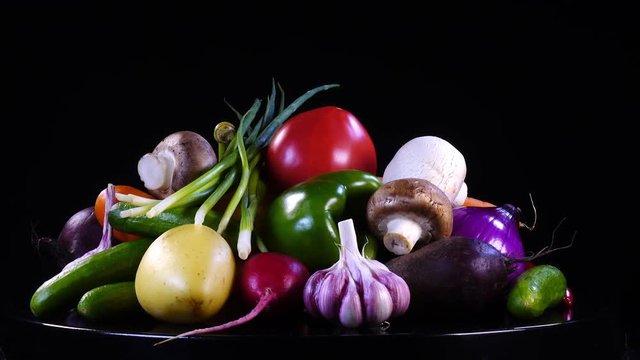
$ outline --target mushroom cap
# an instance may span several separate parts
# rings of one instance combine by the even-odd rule
[[[169,188],[153,191],[154,195],[163,198],[180,189],[214,166],[217,162],[217,157],[210,143],[201,135],[192,131],[185,130],[173,133],[164,138],[156,147],[153,152],[154,155],[161,156],[164,154],[171,153],[174,163],[172,180]]]
[[[427,180],[418,178],[404,178],[387,182],[377,189],[369,199],[367,206],[367,217],[370,230],[377,238],[383,238],[387,231],[387,225],[392,219],[403,218],[412,220],[422,228],[422,232],[418,241],[423,240],[429,242],[450,236],[452,232],[453,218],[452,204],[443,191]]]
[[[410,140],[400,147],[386,167],[383,174],[383,184],[401,178],[420,178],[428,180],[443,191],[453,204],[463,185],[467,170],[465,159],[462,153],[448,141],[436,136],[420,136]]]

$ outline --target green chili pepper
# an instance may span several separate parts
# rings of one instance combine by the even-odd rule
[[[557,305],[561,302],[566,292],[567,284],[566,279],[562,272],[557,268],[551,265],[539,265],[531,268],[519,276],[516,282],[510,291],[507,298],[507,308],[510,314],[516,317],[528,319],[539,317],[547,309]]]
[[[360,250],[366,241],[365,256],[374,259],[376,255],[377,243],[372,236],[367,236],[366,209],[368,199],[382,183],[375,175],[359,170],[343,170],[313,177],[283,192],[275,199],[270,207],[266,221],[266,230],[268,234],[264,240],[268,250],[284,253],[297,258],[311,269],[316,270],[326,268],[334,264],[339,259],[339,251],[338,247],[340,243],[337,226],[337,222],[350,218],[354,220],[359,233],[365,234],[359,238]]]

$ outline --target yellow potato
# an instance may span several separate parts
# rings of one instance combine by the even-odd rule
[[[154,241],[145,253],[138,268],[135,280],[136,295],[144,310],[152,316],[160,320],[173,323],[193,323],[205,320],[218,313],[229,297],[232,288],[235,271],[235,263],[234,256],[230,247],[222,236],[206,225],[189,224],[176,227],[165,232]]]

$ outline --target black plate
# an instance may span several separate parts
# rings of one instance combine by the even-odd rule
[[[189,359],[208,354],[232,353],[263,356],[272,354],[281,357],[301,358],[308,353],[314,357],[339,356],[345,348],[357,350],[358,356],[408,356],[448,358],[515,358],[521,359],[562,358],[588,355],[597,358],[618,358],[621,350],[620,338],[610,316],[584,303],[575,306],[569,311],[562,307],[551,310],[538,319],[527,321],[517,320],[503,313],[457,320],[438,321],[434,320],[409,321],[397,319],[387,328],[356,330],[344,329],[303,315],[298,318],[274,321],[265,319],[220,333],[182,338],[154,347],[157,342],[193,328],[189,326],[169,325],[144,317],[103,324],[91,324],[73,311],[59,318],[44,321],[35,318],[29,313],[26,301],[5,312],[6,331],[3,335],[7,359],[37,358],[54,355],[87,359],[87,353],[93,358],[140,358],[167,359],[172,358]],[[229,318],[241,313],[227,312]]]

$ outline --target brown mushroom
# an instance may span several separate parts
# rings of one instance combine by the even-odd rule
[[[143,155],[138,163],[138,173],[145,186],[150,193],[161,199],[165,198],[189,183],[214,166],[217,162],[217,157],[210,143],[203,137],[197,133],[190,131],[178,131],[164,138],[155,148],[153,152]]]
[[[385,246],[389,251],[397,255],[409,254],[417,241],[431,242],[451,235],[453,218],[451,202],[445,194],[436,186],[427,180],[415,178],[404,178],[391,181],[378,188],[368,201],[367,210],[367,217],[370,230],[377,238],[382,238]]]

